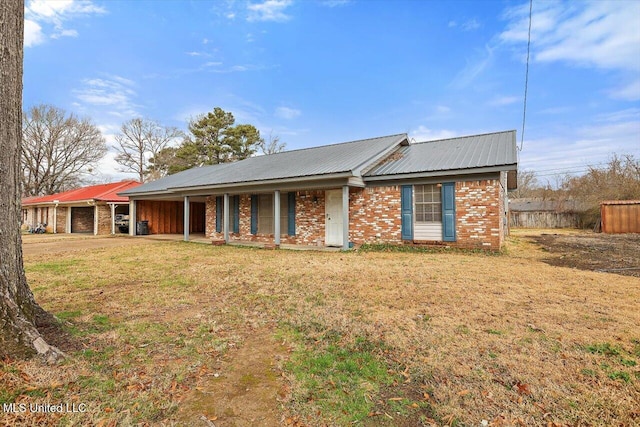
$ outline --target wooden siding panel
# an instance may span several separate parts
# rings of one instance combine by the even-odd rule
[[[414,227],[414,234],[413,239],[417,241],[443,241],[442,230],[442,222],[415,222]]]

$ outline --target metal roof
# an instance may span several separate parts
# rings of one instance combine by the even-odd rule
[[[237,162],[195,168],[157,180],[120,194],[129,196],[200,187],[307,177],[320,177],[343,173],[353,176],[361,176],[362,169],[377,161],[401,144],[407,144],[407,134],[398,134],[387,136],[309,148],[253,157]]]
[[[43,204],[84,202],[90,200],[108,202],[120,202],[127,203],[129,198],[116,194],[141,185],[138,181],[126,180],[125,181],[89,186],[50,195],[29,197],[22,199],[22,205],[25,206]]]
[[[411,144],[401,148],[391,156],[378,164],[365,174],[365,177],[374,177],[418,173],[493,167],[504,166],[512,166],[504,169],[513,169],[517,163],[516,140],[516,130],[507,131],[424,142]]]

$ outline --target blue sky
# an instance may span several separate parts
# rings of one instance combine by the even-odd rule
[[[218,106],[234,114],[237,123],[253,123],[265,137],[276,135],[292,149],[405,132],[417,141],[513,129],[521,139],[529,5],[526,1],[279,0],[179,1],[26,1],[25,17],[24,107],[46,102],[91,119],[99,126],[110,145],[123,121],[140,116],[186,130],[188,119]],[[581,173],[587,165],[602,165],[615,153],[640,156],[640,1],[557,2],[534,0],[526,127],[519,168],[537,171],[541,180],[554,183],[557,173]],[[133,176],[118,173],[112,149],[101,165],[99,179],[109,181]]]

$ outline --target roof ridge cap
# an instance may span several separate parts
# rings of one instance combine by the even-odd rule
[[[503,133],[516,132],[515,128],[510,130],[489,132],[478,134],[473,134],[439,139],[416,142],[410,145],[415,145],[428,143],[446,141],[456,139],[460,139],[491,135]]]
[[[339,145],[344,145],[359,142],[370,141],[370,140],[387,138],[405,136],[403,137],[408,137],[406,133],[397,133],[399,134],[394,134],[375,137],[354,140],[329,144],[316,146],[300,148],[270,154],[262,155],[265,156],[271,156],[275,155],[308,150],[334,146]],[[261,157],[260,155],[255,157]],[[250,158],[255,158],[254,156]]]

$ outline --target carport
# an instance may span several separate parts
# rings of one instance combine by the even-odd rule
[[[132,223],[129,230],[130,235],[149,234],[153,235],[160,234],[182,234],[188,240],[190,234],[199,234],[204,235],[206,221],[205,197],[187,197],[183,199],[149,200],[138,200],[132,201],[130,207],[131,219],[135,218],[135,227]],[[146,223],[146,227],[138,224],[142,222]]]

